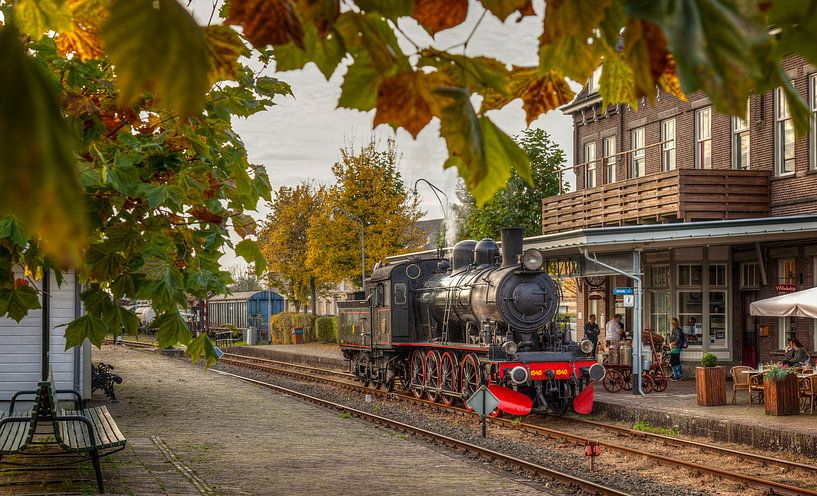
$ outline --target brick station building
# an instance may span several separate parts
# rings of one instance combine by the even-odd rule
[[[785,69],[811,111],[811,132],[798,138],[781,89],[748,98],[746,115],[739,119],[718,113],[703,94],[691,94],[685,102],[661,91],[653,104],[642,101],[638,111],[623,105],[603,108],[597,89],[597,74],[563,111],[573,118],[576,191],[543,200],[543,236],[527,240],[526,245],[539,247],[548,259],[582,263],[578,313],[579,328],[590,313],[595,313],[602,328],[615,312],[623,314],[626,329],[632,324],[632,309],[623,307],[621,297],[612,296],[612,287],[632,286],[632,280],[607,272],[578,253],[583,251],[632,271],[632,253],[639,253],[644,285],[642,327],[668,333],[670,317],[678,317],[684,327],[692,317],[696,324],[687,328],[690,343],[682,358],[691,367],[707,350],[717,354],[722,364],[755,364],[781,358],[787,336],[796,335],[813,357],[817,355],[817,323],[810,319],[752,318],[747,310],[752,301],[817,286],[817,71],[798,57],[785,60]]]

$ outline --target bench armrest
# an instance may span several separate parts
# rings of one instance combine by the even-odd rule
[[[74,400],[76,410],[85,410],[85,403],[80,394],[77,390],[71,389],[57,389],[54,394],[65,394],[70,393],[75,396],[75,402]]]
[[[82,423],[87,427],[92,446],[95,450],[97,445],[95,437],[95,433],[93,425],[89,419],[82,415],[63,415],[59,416],[56,416],[52,419],[56,422],[63,421],[78,421]]]
[[[27,390],[15,392],[10,401],[9,410],[9,414],[13,413],[16,400],[19,396],[28,395],[36,396],[38,394],[38,390]]]
[[[7,417],[0,419],[0,427],[2,427],[5,423],[18,422],[30,422],[32,421],[32,417],[28,416],[24,417]]]

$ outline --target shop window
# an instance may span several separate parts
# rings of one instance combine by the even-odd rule
[[[700,286],[702,283],[702,265],[697,265],[683,264],[677,266],[678,273],[677,282],[678,286]]]
[[[670,330],[670,319],[669,315],[670,311],[670,293],[667,291],[648,291],[650,315],[649,328],[658,332],[668,338]]]
[[[775,89],[775,156],[776,172],[778,176],[794,174],[795,170],[795,133],[794,124],[789,111],[788,103],[782,88]]]
[[[709,286],[727,286],[726,275],[726,265],[720,264],[711,264],[708,269],[709,271]]]
[[[737,116],[732,116],[732,168],[739,170],[746,170],[750,169],[750,128],[749,124],[750,120],[750,98],[747,102],[745,115],[742,118]]]
[[[741,264],[740,273],[740,288],[747,289],[759,288],[761,283],[761,279],[759,263],[755,262],[746,262]]]
[[[699,169],[712,169],[711,154],[711,124],[712,110],[710,106],[699,110],[695,112],[695,137],[696,141],[695,156],[695,167]]]
[[[726,348],[728,344],[727,338],[726,317],[726,310],[727,292],[719,290],[709,292],[709,315],[708,313],[709,323],[708,329],[709,335],[710,348]]]
[[[689,347],[703,346],[703,327],[702,323],[703,313],[703,295],[702,291],[684,290],[678,291],[678,314],[681,325],[684,332],[688,338]]]
[[[662,265],[660,266],[654,266],[650,267],[649,272],[650,275],[649,280],[649,287],[654,288],[665,288],[669,287],[669,265]]]
[[[797,284],[796,275],[796,258],[784,258],[779,260],[778,267],[778,282],[781,284]]]
[[[778,320],[778,327],[779,349],[783,350],[786,346],[787,340],[791,337],[795,337],[796,333],[793,326],[793,322],[792,318],[788,317],[779,317]]]

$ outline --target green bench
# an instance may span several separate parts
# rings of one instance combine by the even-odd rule
[[[49,373],[49,380],[39,382],[36,390],[17,392],[12,398],[9,413],[0,417],[0,462],[5,454],[23,454],[27,447],[32,444],[38,422],[51,420],[55,443],[64,450],[73,453],[88,453],[90,457],[95,471],[99,492],[104,494],[104,488],[99,459],[125,448],[126,439],[118,428],[113,418],[105,406],[86,408],[79,393],[74,390],[57,390],[52,377]],[[30,412],[14,413],[15,403],[20,396],[34,396],[34,406]],[[74,397],[74,410],[59,409],[59,394],[71,393]]]

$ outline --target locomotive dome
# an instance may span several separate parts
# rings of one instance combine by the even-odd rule
[[[456,272],[463,268],[468,267],[474,263],[474,253],[475,249],[478,244],[476,240],[464,240],[457,242],[453,249],[451,263],[451,268],[452,272]]]
[[[499,256],[499,248],[496,242],[490,238],[484,238],[477,243],[474,249],[474,264],[478,266],[495,264]]]

